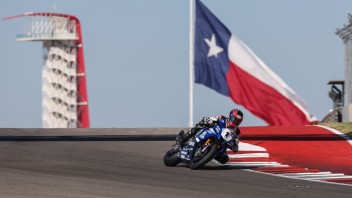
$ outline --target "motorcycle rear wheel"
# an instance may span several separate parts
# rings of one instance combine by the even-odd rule
[[[198,169],[202,167],[211,160],[212,160],[215,155],[217,152],[217,145],[215,144],[213,144],[209,146],[206,151],[199,156],[198,156],[194,156],[190,163],[189,167],[193,170],[194,170]],[[198,153],[200,148],[201,150],[203,146],[202,144],[197,146],[196,145],[195,151],[195,155],[196,155],[197,151]]]
[[[171,148],[171,149],[167,151],[165,155],[163,160],[165,165],[168,166],[175,166],[181,162],[181,161],[177,156],[178,152],[173,148]]]

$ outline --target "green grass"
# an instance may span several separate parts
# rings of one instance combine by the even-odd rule
[[[352,138],[352,122],[348,122],[344,123],[319,123],[319,125],[327,126],[338,130],[339,131],[345,134],[351,138]]]

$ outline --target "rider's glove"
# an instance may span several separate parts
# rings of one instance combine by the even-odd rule
[[[239,143],[239,139],[237,137],[234,141],[234,143],[231,149],[232,151],[236,153],[237,151],[238,153],[239,145],[238,147]]]
[[[238,152],[238,148],[239,149],[237,145],[234,145],[231,149],[234,153]]]

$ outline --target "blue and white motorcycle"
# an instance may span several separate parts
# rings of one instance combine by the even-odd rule
[[[164,164],[167,166],[175,166],[182,162],[184,164],[188,165],[192,169],[198,169],[202,167],[207,163],[218,156],[225,152],[226,152],[227,148],[231,148],[236,137],[236,134],[227,128],[222,128],[217,125],[212,128],[205,128],[201,129],[198,133],[181,147],[180,139],[184,132],[182,130],[176,137],[176,144],[172,145],[171,149],[167,151],[164,157]]]

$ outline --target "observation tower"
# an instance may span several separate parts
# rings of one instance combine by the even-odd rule
[[[21,17],[25,17],[28,21],[24,34],[17,35],[17,41],[36,41],[43,42],[43,61],[44,65],[42,71],[42,124],[44,128],[89,128],[90,124],[88,103],[86,79],[81,28],[81,24],[77,17],[65,14],[44,12],[31,12],[4,18],[4,20],[8,20]]]
[[[345,48],[345,69],[344,90],[341,91],[344,93],[342,97],[345,97],[341,100],[343,100],[343,121],[346,122],[351,122],[352,120],[352,14],[348,14],[348,24],[344,25],[341,29],[337,29],[336,33],[342,40],[344,44]]]

